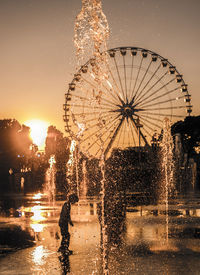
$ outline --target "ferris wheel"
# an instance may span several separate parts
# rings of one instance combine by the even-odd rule
[[[107,59],[106,64],[107,76],[101,82],[100,88],[94,76],[93,70],[95,62],[94,58],[92,58],[78,70],[71,82],[65,96],[64,113],[65,129],[72,139],[78,140],[80,145],[80,149],[89,156],[100,158],[102,147],[107,158],[111,153],[113,149],[124,149],[129,147],[146,146],[150,145],[152,137],[155,133],[160,133],[163,127],[163,120],[167,117],[173,123],[191,114],[192,110],[191,101],[191,96],[188,92],[187,85],[174,65],[165,58],[153,51],[137,47],[119,47],[108,50],[104,53]]]

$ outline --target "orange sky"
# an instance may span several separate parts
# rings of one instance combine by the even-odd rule
[[[44,120],[54,125],[64,133],[63,111],[64,95],[75,71],[75,55],[73,41],[74,20],[81,8],[81,0],[0,0],[0,35],[1,39],[0,54],[0,92],[1,96],[0,107],[0,119],[9,118],[15,118],[21,123],[34,118]],[[194,0],[122,0],[108,0],[103,2],[103,10],[107,17],[111,30],[111,36],[108,44],[109,48],[121,46],[137,46],[149,49],[169,59],[183,75],[184,81],[188,83],[190,92],[192,95],[193,115],[199,115],[200,100],[198,83],[200,72],[200,53],[199,49],[200,41],[200,0]]]

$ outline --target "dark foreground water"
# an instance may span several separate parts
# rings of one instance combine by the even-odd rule
[[[60,244],[60,233],[58,225],[58,220],[61,207],[64,201],[57,201],[53,204],[39,194],[31,194],[24,197],[15,197],[11,204],[1,200],[1,208],[0,227],[1,233],[11,231],[13,240],[6,246],[1,239],[0,274],[10,275],[23,274],[73,274],[78,275],[101,274],[102,263],[100,253],[100,227],[98,222],[97,209],[97,202],[95,199],[83,200],[77,205],[72,206],[72,218],[75,226],[70,228],[71,234],[71,240],[70,247],[75,253],[70,256],[65,256],[57,252]],[[188,274],[200,274],[200,195],[191,193],[184,197],[180,197],[175,200],[170,201],[169,210],[166,214],[165,204],[144,206],[129,207],[126,216],[126,230],[122,237],[122,245],[118,248],[114,247],[110,247],[108,263],[109,261],[109,274],[139,274],[143,275],[148,274]],[[16,228],[28,232],[35,239],[33,247],[25,243],[25,248],[16,250],[16,247],[23,247],[16,239],[23,238],[24,235],[16,233]],[[15,243],[15,247],[11,246],[13,241]],[[11,253],[6,253],[10,251],[15,251]],[[31,237],[29,241],[31,245]]]

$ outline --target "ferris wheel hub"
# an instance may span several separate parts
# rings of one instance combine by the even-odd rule
[[[132,118],[135,114],[136,117],[135,113],[139,110],[135,108],[132,101],[129,103],[125,103],[122,101],[120,105],[117,105],[119,108],[115,110],[113,110],[113,112],[117,112],[121,113],[121,116],[128,119],[128,118]]]
[[[124,117],[129,118],[127,117],[132,117],[134,115],[135,111],[132,105],[128,104],[123,105],[125,106],[121,106],[121,113]]]

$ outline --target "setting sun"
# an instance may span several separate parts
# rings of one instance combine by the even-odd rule
[[[33,141],[34,145],[35,144],[40,148],[38,149],[42,149],[44,148],[45,140],[46,139],[48,126],[49,126],[47,122],[39,120],[28,120],[30,121],[26,121],[24,124],[30,127],[30,136]]]

